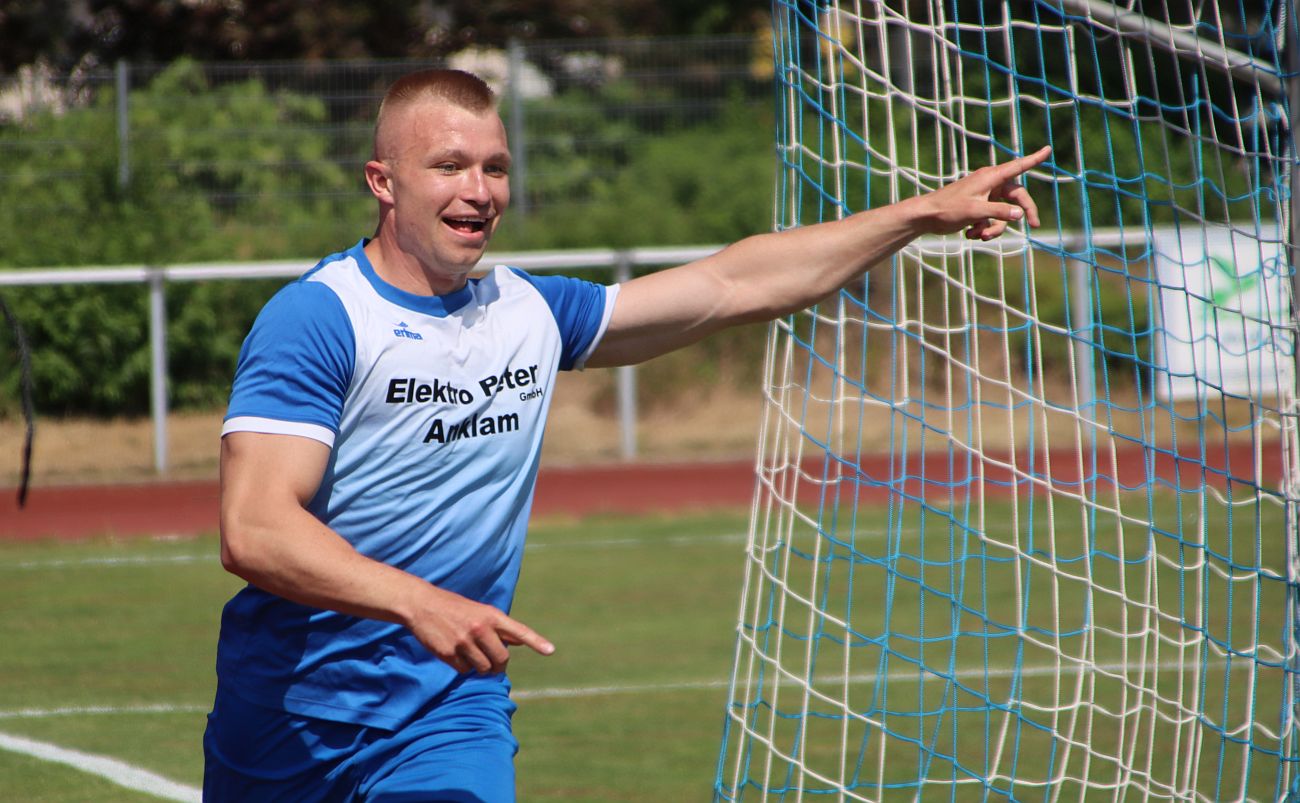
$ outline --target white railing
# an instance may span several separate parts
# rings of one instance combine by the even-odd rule
[[[298,277],[316,263],[307,259],[263,262],[186,264],[163,266],[142,265],[68,268],[42,268],[0,271],[0,286],[103,284],[148,284],[150,298],[151,408],[155,470],[160,473],[167,471],[167,421],[168,413],[165,285],[170,282]],[[614,282],[630,280],[635,268],[650,268],[685,263],[716,253],[722,246],[688,247],[613,249],[504,253],[490,253],[484,257],[484,265],[506,264],[531,271],[563,270],[576,273],[612,269]],[[634,366],[618,367],[616,389],[620,431],[620,453],[626,461],[637,456],[636,423],[636,376]]]
[[[150,295],[151,391],[155,469],[161,473],[167,469],[167,383],[165,286],[167,282],[296,277],[312,267],[315,261],[291,260],[283,261],[231,263],[205,263],[162,266],[135,265],[131,266],[25,269],[0,272],[0,287],[71,284],[148,284]],[[952,256],[965,250],[1007,255],[1029,248],[1047,250],[1068,262],[1070,278],[1071,333],[1075,340],[1075,376],[1081,395],[1081,411],[1090,410],[1096,385],[1091,357],[1093,320],[1090,302],[1091,268],[1087,260],[1092,249],[1148,247],[1150,233],[1139,227],[1128,230],[1095,229],[1088,233],[1063,232],[1027,239],[1015,230],[989,243],[967,241],[960,237],[922,237],[903,249],[919,256]],[[717,252],[723,245],[673,247],[488,253],[483,260],[484,265],[506,264],[532,271],[563,271],[572,273],[611,271],[614,282],[627,281],[635,268],[654,268],[691,262]],[[636,371],[632,365],[617,368],[616,391],[622,459],[631,460],[637,457]]]

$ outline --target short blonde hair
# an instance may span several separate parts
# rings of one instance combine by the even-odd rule
[[[380,148],[381,134],[386,126],[386,122],[398,111],[425,101],[441,101],[480,114],[496,109],[496,94],[480,77],[466,71],[450,69],[427,69],[405,75],[392,84],[384,95],[376,120],[373,146],[375,159],[384,158]]]

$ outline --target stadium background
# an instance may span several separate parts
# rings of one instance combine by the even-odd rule
[[[371,16],[344,3],[223,5],[55,4],[15,2],[0,19],[0,270],[314,259],[369,232],[372,211],[358,179],[375,104],[389,79],[417,65],[446,61],[504,78],[522,68],[521,94],[502,96],[523,178],[499,246],[516,250],[718,243],[770,227],[773,180],[771,58],[764,17],[734,3],[622,4],[617,11],[525,2],[489,13],[479,4],[442,4],[426,27],[393,25],[407,9]],[[201,763],[195,747],[211,686],[211,641],[220,604],[236,584],[215,562],[215,439],[234,355],[253,313],[283,280],[170,284],[166,287],[169,422],[167,472],[156,473],[150,422],[147,285],[6,286],[0,292],[30,338],[37,419],[34,483],[26,511],[15,507],[23,432],[19,353],[11,332],[0,332],[0,561],[4,574],[0,717],[0,799],[53,801],[191,799]],[[538,580],[520,592],[519,615],[543,617],[567,659],[514,669],[539,718],[520,717],[521,738],[543,745],[521,761],[521,788],[528,799],[664,800],[705,794],[716,750],[743,515],[682,510],[744,507],[750,498],[762,332],[728,336],[641,372],[638,452],[670,483],[658,490],[609,463],[620,455],[614,375],[603,371],[568,377],[557,396],[529,568]],[[633,519],[609,516],[611,509],[677,511]],[[80,753],[43,754],[32,743]]]
[[[142,58],[141,50],[39,60],[12,70],[9,116],[0,133],[4,257],[13,269],[112,263],[158,265],[233,259],[295,259],[339,248],[339,231],[366,230],[370,211],[350,169],[364,157],[369,102],[410,61],[376,60],[244,61],[277,55],[232,36],[229,62]],[[524,156],[513,219],[501,246],[514,249],[726,242],[770,224],[772,140],[766,34],[760,25],[726,38],[549,40],[523,25],[472,41],[440,39],[437,20],[423,40],[429,55],[515,76],[505,107],[515,147]],[[192,782],[183,744],[167,717],[195,717],[205,666],[176,663],[175,686],[142,683],[123,668],[145,657],[204,650],[141,628],[102,652],[107,618],[86,611],[132,611],[124,586],[108,577],[123,566],[162,572],[130,584],[149,591],[128,627],[148,622],[151,607],[182,615],[199,587],[224,580],[216,573],[167,590],[193,564],[210,570],[211,540],[177,542],[201,551],[169,551],[175,545],[101,540],[89,544],[18,546],[8,567],[20,574],[2,607],[25,612],[11,623],[12,706],[0,712],[9,731],[118,756]],[[650,632],[681,633],[733,605],[729,562],[694,558],[695,584],[685,565],[655,562],[697,547],[733,548],[741,523],[679,519],[655,523],[572,519],[534,539],[543,552],[564,544],[582,555],[541,570],[545,578],[563,577],[537,610],[618,610],[643,592],[652,606],[625,607],[600,649],[577,654],[612,673],[581,687],[534,685],[544,699],[630,696],[641,707],[660,705],[658,693],[708,694],[719,663],[677,661],[704,658],[718,640],[665,650]],[[145,292],[126,286],[7,289],[3,293],[31,332],[43,433],[37,452],[38,499],[66,513],[96,505],[56,496],[54,486],[91,480],[151,481],[147,431],[138,425],[149,404]],[[649,368],[641,386],[644,454],[659,460],[742,458],[731,466],[746,472],[761,335],[740,332]],[[196,456],[179,456],[163,479],[211,479],[214,423],[239,336],[273,284],[202,282],[167,289],[170,399]],[[611,418],[615,390],[609,377],[582,376],[570,384],[547,459],[604,502],[616,501],[593,478],[611,479],[616,440],[588,437]],[[619,711],[604,702],[577,721],[568,707],[549,723],[551,740],[576,733],[587,744],[556,767],[582,753],[655,755],[654,777],[707,755],[714,735],[691,747],[698,724],[617,747],[608,739],[645,721],[644,712]],[[574,774],[531,788],[529,797],[667,799],[694,795],[659,791],[626,766]],[[17,455],[18,358],[8,341],[0,448]],[[672,467],[660,472],[703,494],[703,504],[724,502],[722,485]],[[135,27],[124,19],[98,19],[91,27],[101,42],[131,42]],[[130,509],[164,508],[159,484],[145,484]],[[209,638],[201,604],[182,627]],[[522,673],[522,682],[582,680],[570,674]],[[600,561],[607,588],[580,569],[582,560]],[[594,625],[577,617],[571,638],[590,639]],[[123,729],[121,719],[152,716],[165,721]],[[685,434],[670,434],[680,421],[705,422]],[[664,602],[704,603],[683,615]],[[571,465],[594,462],[602,467],[584,477]],[[677,700],[683,711],[708,709],[691,698]],[[33,783],[58,786],[45,767]],[[641,638],[617,639],[629,621]],[[723,633],[733,622],[723,614],[711,633]],[[4,522],[23,515],[0,507]],[[171,47],[186,38],[169,29]],[[32,797],[23,785],[10,796]]]

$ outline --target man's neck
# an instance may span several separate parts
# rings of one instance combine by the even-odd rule
[[[468,278],[466,274],[441,272],[422,264],[419,260],[403,251],[380,233],[364,247],[366,255],[379,278],[402,291],[421,296],[447,295],[463,288]]]

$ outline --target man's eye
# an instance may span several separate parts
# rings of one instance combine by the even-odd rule
[[[502,176],[507,175],[509,171],[507,167],[503,166],[488,166],[485,170],[488,174]]]
[[[441,163],[434,166],[434,169],[442,173],[448,174],[453,173],[457,170],[457,166],[453,163]]]

